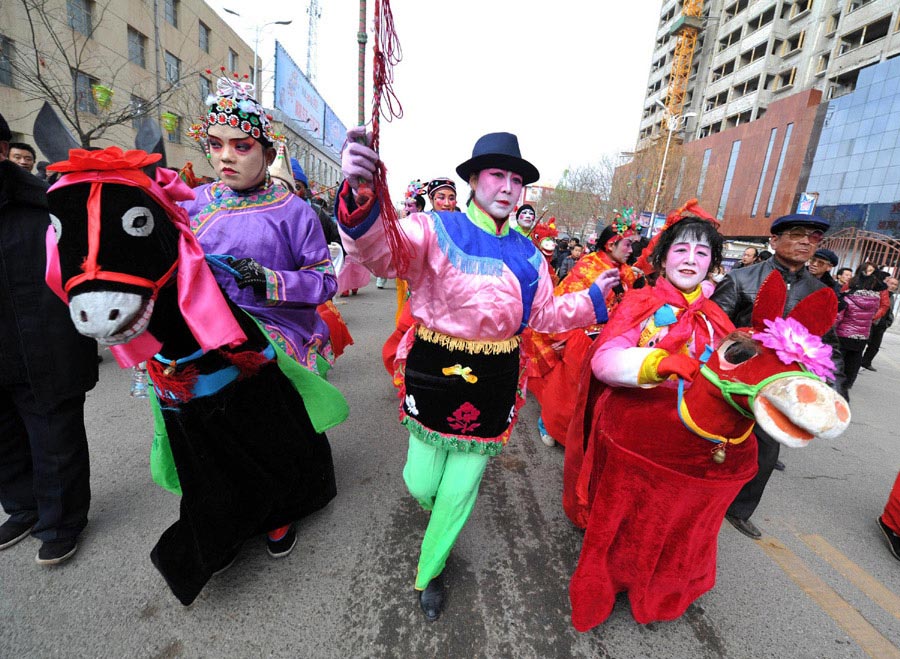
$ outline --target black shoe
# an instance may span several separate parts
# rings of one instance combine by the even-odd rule
[[[860,365],[865,369],[873,372],[877,372],[877,369],[870,364],[864,364]]]
[[[76,538],[69,539],[43,542],[35,559],[38,564],[48,566],[58,565],[70,559],[76,552],[78,547]]]
[[[785,470],[785,466],[783,462],[779,460],[777,460],[774,466],[774,469],[779,471],[783,471]]]
[[[897,560],[900,560],[900,537],[884,523],[882,517],[878,516],[877,520],[878,524],[888,543],[888,546],[891,553]]]
[[[25,523],[8,520],[0,526],[0,550],[8,548],[14,545],[29,535],[36,522]]]
[[[422,611],[427,621],[432,622],[436,621],[440,616],[443,611],[445,592],[440,575],[431,580],[425,590],[419,592],[419,603]]]
[[[725,519],[735,528],[743,534],[753,539],[759,539],[763,533],[749,520],[745,520],[726,514]]]
[[[296,544],[297,540],[296,526],[292,523],[283,537],[278,540],[273,540],[267,535],[266,541],[267,543],[267,550],[270,556],[274,558],[283,558],[290,554]]]
[[[228,558],[224,562],[221,567],[214,571],[211,576],[215,576],[221,574],[225,572],[232,567],[236,560],[240,552],[240,546],[234,550],[232,555]]]

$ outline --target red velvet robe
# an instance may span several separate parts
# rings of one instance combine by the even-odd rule
[[[612,612],[617,592],[628,591],[633,617],[641,623],[678,618],[695,599],[715,585],[717,537],[726,509],[740,489],[756,473],[756,443],[753,437],[729,448],[724,465],[711,461],[713,444],[685,429],[677,415],[677,391],[669,387],[646,389],[607,386],[593,378],[589,358],[607,340],[644,321],[666,302],[683,310],[679,318],[683,318],[657,346],[675,352],[696,330],[706,336],[706,317],[718,342],[734,328],[718,306],[702,297],[690,305],[669,283],[661,279],[655,287],[629,291],[591,350],[582,375],[582,385],[567,440],[563,506],[572,520],[586,531],[579,562],[570,585],[573,625],[583,632],[603,622]]]

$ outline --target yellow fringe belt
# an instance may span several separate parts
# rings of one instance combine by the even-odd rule
[[[498,354],[514,352],[518,348],[520,341],[520,335],[513,336],[509,339],[497,341],[468,340],[444,334],[427,328],[421,325],[416,325],[416,336],[425,341],[456,351],[462,351],[472,354]]]

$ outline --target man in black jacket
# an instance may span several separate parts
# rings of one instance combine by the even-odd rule
[[[774,270],[781,275],[788,289],[784,315],[788,314],[801,299],[826,285],[810,273],[805,266],[829,227],[828,221],[817,216],[794,214],[778,218],[772,223],[770,243],[774,251],[773,258],[730,272],[717,286],[711,299],[719,305],[738,328],[749,327],[756,295],[765,280]],[[754,539],[761,537],[761,531],[749,520],[759,503],[766,485],[778,459],[780,445],[757,426],[755,432],[758,442],[758,474],[744,486],[729,508],[725,518],[741,532]],[[836,380],[832,386],[844,396],[843,363],[837,338],[833,330],[829,330],[822,340],[832,346]]]
[[[86,524],[90,498],[88,449],[84,424],[85,393],[98,381],[96,343],[77,334],[65,304],[44,283],[46,231],[50,224],[45,183],[7,159],[10,136],[8,125],[0,114],[0,504],[9,517],[0,527],[0,550],[10,547],[31,533],[43,542],[35,560],[42,565],[58,564],[70,558],[77,549],[77,539]]]

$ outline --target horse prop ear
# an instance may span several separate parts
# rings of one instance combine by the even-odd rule
[[[135,140],[135,148],[150,153],[158,153],[162,155],[161,159],[155,163],[144,167],[144,172],[152,179],[155,175],[156,167],[166,168],[166,158],[163,137],[158,125],[150,118],[145,116],[139,119],[139,126]]]
[[[68,159],[70,150],[82,148],[80,144],[72,135],[49,103],[45,101],[35,119],[33,129],[33,139],[40,150],[51,162],[60,162]]]
[[[830,288],[822,288],[801,300],[792,310],[788,317],[796,320],[807,328],[811,333],[821,337],[833,326],[837,315],[838,307],[838,301],[835,292]]]
[[[753,305],[752,318],[752,328],[759,332],[765,330],[764,320],[771,320],[782,316],[786,302],[787,292],[787,287],[780,273],[773,270],[760,287]]]

